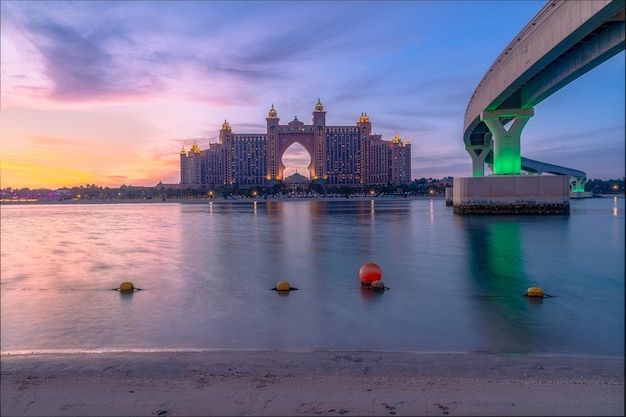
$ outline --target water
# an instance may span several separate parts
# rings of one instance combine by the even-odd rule
[[[163,203],[131,204],[4,205],[1,211],[1,351],[85,349],[338,349],[449,352],[484,351],[495,352],[624,356],[624,198],[572,200],[570,216],[505,216],[467,217],[454,215],[442,200],[314,200],[184,204]],[[357,270],[367,261],[380,264],[388,290],[381,294],[361,289]],[[283,295],[270,289],[283,279],[300,290]],[[110,290],[129,280],[142,290],[126,295]],[[536,300],[522,296],[533,285],[554,297]]]

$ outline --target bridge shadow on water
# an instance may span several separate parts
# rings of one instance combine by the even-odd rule
[[[455,216],[455,222],[460,222],[467,235],[468,265],[470,285],[473,290],[470,298],[475,301],[475,310],[479,315],[477,327],[485,333],[486,349],[514,353],[524,353],[537,351],[537,341],[543,337],[541,326],[536,326],[536,317],[540,316],[545,300],[541,298],[525,297],[526,288],[536,285],[526,271],[525,246],[528,242],[523,233],[525,220],[534,222],[543,220],[536,217],[528,218],[517,216]],[[555,221],[554,216],[546,221]]]

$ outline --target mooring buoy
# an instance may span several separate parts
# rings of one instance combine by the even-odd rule
[[[287,292],[295,290],[298,290],[298,288],[291,287],[288,281],[279,281],[275,287],[271,289],[280,292]]]
[[[367,263],[363,264],[359,270],[359,275],[362,285],[371,285],[375,281],[381,280],[382,276],[382,270],[378,264],[374,263]]]

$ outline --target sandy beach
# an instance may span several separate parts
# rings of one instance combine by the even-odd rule
[[[449,354],[400,352],[215,350],[209,351],[24,353],[2,355],[1,416],[115,416],[342,415],[382,416],[388,415],[624,415],[624,358],[517,355],[490,353],[467,353]]]

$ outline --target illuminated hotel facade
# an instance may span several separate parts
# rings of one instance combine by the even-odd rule
[[[237,185],[242,186],[260,186],[271,185],[282,181],[285,167],[282,163],[282,156],[292,144],[298,143],[309,153],[311,160],[308,170],[311,181],[333,186],[357,186],[383,184],[407,184],[411,182],[411,143],[408,139],[403,143],[397,133],[391,141],[382,140],[381,135],[372,133],[372,125],[364,112],[354,126],[327,126],[324,105],[318,100],[313,112],[312,124],[307,125],[295,118],[286,125],[281,125],[273,104],[267,116],[267,129],[265,133],[234,133],[226,120],[219,133],[219,143],[210,143],[208,149],[202,150],[194,143],[189,152],[182,148],[180,155],[181,185],[206,186],[212,187]]]

